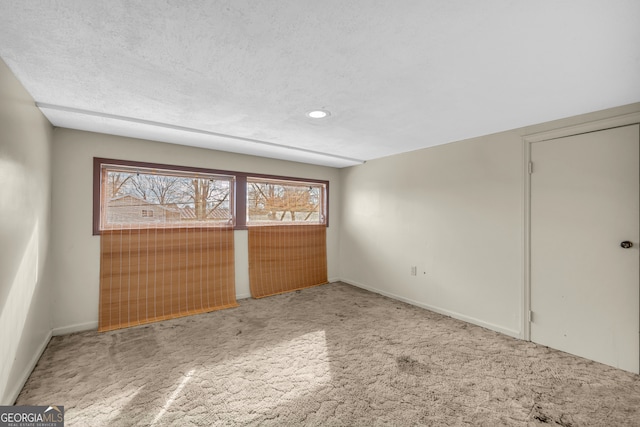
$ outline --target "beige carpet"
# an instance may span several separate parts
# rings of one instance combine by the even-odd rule
[[[118,426],[141,425],[175,426],[246,425],[284,426],[295,425],[342,426],[468,425],[479,426],[519,425],[605,426],[640,425],[640,377],[636,375],[477,327],[340,283],[336,283],[259,300],[242,300],[237,308],[107,333],[88,332],[53,338],[18,399],[17,404],[64,404],[68,426]]]

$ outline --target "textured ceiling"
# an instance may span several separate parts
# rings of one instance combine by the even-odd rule
[[[48,1],[0,0],[0,54],[54,125],[340,167],[380,157],[640,101],[640,2],[636,0],[513,1],[509,0],[397,0],[145,1]],[[331,111],[330,117],[314,121],[304,114],[317,107]]]

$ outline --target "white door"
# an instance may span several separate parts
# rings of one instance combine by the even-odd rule
[[[530,144],[533,167],[531,182],[531,341],[635,373],[640,371],[640,275],[639,227],[640,219],[639,194],[639,165],[640,125],[632,125]],[[626,240],[634,245],[627,249],[620,246]]]

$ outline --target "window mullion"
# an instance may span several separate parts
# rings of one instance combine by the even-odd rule
[[[247,229],[247,191],[247,176],[244,174],[237,174],[235,178],[235,190],[234,194],[235,198],[235,229]]]

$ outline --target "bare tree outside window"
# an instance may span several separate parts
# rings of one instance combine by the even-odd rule
[[[218,209],[225,208],[228,210],[229,204],[230,188],[227,181],[222,181],[211,179],[192,179],[189,186],[188,185],[186,194],[193,203],[195,214],[195,218],[200,221],[205,220],[210,217],[215,215]]]
[[[132,174],[115,172],[108,175],[107,180],[106,192],[107,192],[109,198],[113,198],[122,195],[123,190],[123,186],[125,186],[132,176]]]
[[[307,223],[320,224],[324,223],[324,213],[322,209],[324,194],[324,185],[316,183],[308,183],[280,180],[272,180],[256,178],[247,178],[247,207],[249,224],[282,223]]]
[[[202,177],[196,174],[168,171],[148,170],[142,167],[134,171],[127,167],[103,165],[103,185],[103,217],[102,228],[138,228],[148,226],[180,226],[197,225],[201,226],[232,225],[233,217],[230,203],[233,177],[213,176]]]

